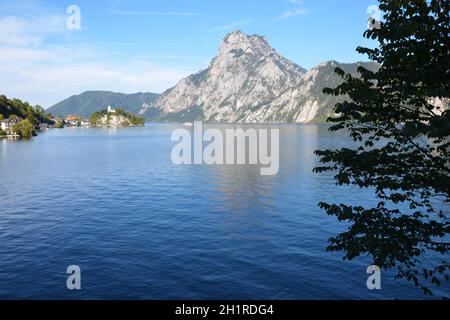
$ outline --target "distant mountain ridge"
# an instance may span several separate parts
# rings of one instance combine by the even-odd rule
[[[72,96],[54,105],[46,110],[48,112],[54,115],[65,117],[70,114],[76,115],[82,117],[88,117],[95,112],[105,109],[110,105],[114,108],[121,108],[129,112],[136,114],[147,104],[152,104],[159,94],[151,93],[142,93],[128,94],[105,91],[87,91],[77,95]]]
[[[343,81],[334,71],[337,66],[349,73],[356,74],[359,65],[375,72],[380,66],[374,62],[341,63],[334,61],[325,62],[307,70],[284,57],[272,48],[265,37],[258,35],[248,35],[238,30],[229,34],[222,40],[218,54],[210,63],[208,68],[180,80],[178,84],[161,94],[147,93],[126,94],[104,91],[90,91],[68,98],[46,110],[55,115],[65,116],[71,114],[86,117],[97,111],[104,109],[109,105],[143,116],[147,121],[162,122],[186,122],[196,120],[211,122],[240,122],[244,123],[267,122],[305,123],[310,122],[325,122],[328,117],[334,114],[333,109],[335,104],[345,98],[326,95],[322,92],[325,87],[336,87]]]
[[[288,122],[292,123],[315,122],[322,122],[333,113],[332,108],[339,98],[326,96],[322,92],[323,88],[329,86],[334,87],[343,81],[333,72],[337,66],[348,72],[356,73],[357,67],[362,65],[371,70],[378,68],[377,64],[368,62],[346,64],[330,61],[319,65],[308,71],[285,58],[270,46],[266,38],[258,35],[247,35],[238,30],[227,35],[222,41],[218,54],[211,62],[208,68],[183,79],[174,87],[161,94],[152,105],[147,105],[139,111],[147,119],[155,121],[182,121],[202,120],[213,122]]]

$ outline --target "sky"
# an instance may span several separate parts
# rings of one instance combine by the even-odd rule
[[[18,98],[47,108],[64,99],[87,90],[106,90],[126,93],[143,92],[161,93],[175,84],[182,78],[205,68],[217,53],[221,40],[228,33],[238,29],[248,34],[266,35],[270,44],[285,57],[307,69],[328,60],[343,62],[366,61],[366,57],[355,52],[357,46],[374,46],[373,41],[362,38],[372,6],[377,5],[377,0],[159,0],[0,0],[0,93],[10,98]],[[79,10],[79,20],[76,11],[67,9],[74,4]],[[68,27],[67,20],[73,23]]]

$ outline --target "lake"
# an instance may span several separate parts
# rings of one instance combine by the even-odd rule
[[[343,261],[340,253],[326,252],[327,239],[346,229],[345,225],[326,215],[317,205],[318,201],[373,203],[373,192],[335,185],[331,174],[315,174],[311,171],[318,162],[313,150],[348,145],[349,141],[343,133],[329,133],[325,125],[269,125],[280,130],[280,163],[278,175],[260,176],[260,166],[240,165],[173,165],[170,152],[175,143],[170,140],[172,131],[181,126],[168,124],[150,124],[143,128],[112,129],[72,128],[47,130],[29,141],[0,141],[0,298],[87,299],[400,299],[423,298],[421,291],[405,280],[393,280],[393,273],[382,273],[382,290],[368,290],[366,270],[371,261],[366,256],[350,262]],[[68,290],[66,269],[70,264],[81,267],[81,290]],[[438,296],[448,294],[448,286],[434,292]]]

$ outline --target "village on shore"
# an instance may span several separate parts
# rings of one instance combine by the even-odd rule
[[[133,114],[122,109],[113,109],[110,105],[104,110],[93,113],[88,119],[73,115],[69,115],[64,118],[59,116],[53,116],[44,112],[43,110],[39,110],[41,117],[36,117],[36,112],[33,108],[32,116],[26,116],[11,113],[6,119],[0,112],[0,138],[13,139],[29,139],[33,136],[36,136],[39,131],[43,131],[52,128],[77,127],[115,127],[144,126],[145,119],[138,117]]]

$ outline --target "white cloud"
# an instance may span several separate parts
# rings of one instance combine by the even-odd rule
[[[180,68],[163,67],[145,60],[136,58],[135,60],[124,63],[103,62],[98,60],[92,61],[91,57],[84,57],[76,50],[54,48],[47,50],[23,48],[11,48],[0,51],[0,74],[7,74],[8,77],[0,77],[0,88],[2,88],[2,94],[27,100],[31,103],[48,107],[72,95],[88,90],[108,90],[127,93],[142,92],[161,92],[174,85],[182,78],[198,70]]]
[[[54,11],[43,7],[33,1],[14,1],[0,4],[0,11],[3,13],[0,17],[0,45],[13,46],[38,46],[42,44],[44,38],[49,35],[60,34],[67,32],[66,25],[66,17],[63,12]]]
[[[198,68],[177,67],[164,67],[151,61],[158,58],[173,59],[182,59],[174,55],[167,54],[163,55],[133,56],[119,57],[109,50],[103,49],[96,44],[76,43],[70,41],[70,31],[66,29],[66,16],[63,10],[62,14],[50,8],[43,7],[38,3],[33,1],[33,10],[24,8],[24,3],[19,1],[16,5],[8,4],[9,8],[4,8],[4,3],[0,4],[0,9],[8,15],[0,17],[0,74],[5,75],[0,78],[0,94],[18,98],[28,101],[32,104],[39,104],[46,108],[70,96],[88,90],[108,90],[127,93],[141,92],[161,92],[174,85],[183,77],[195,72]],[[58,39],[59,43],[55,43],[54,39]]]
[[[279,21],[298,16],[302,16],[310,14],[308,13],[310,12],[302,7],[297,7],[297,9],[290,10],[283,13],[279,16],[273,19],[273,21]],[[291,4],[299,6],[303,6],[304,2],[304,0],[286,0]]]
[[[52,15],[39,18],[31,19],[14,16],[6,16],[0,17],[0,45],[19,46],[37,46],[41,44],[44,37],[49,34],[56,33],[61,33],[67,31],[64,29],[65,21],[64,16]]]
[[[305,9],[301,8],[300,8],[292,10],[288,11],[287,11],[282,14],[274,19],[274,21],[279,21],[294,17],[299,16],[309,15],[309,11]]]
[[[9,16],[0,18],[0,44],[9,45],[17,45],[21,46],[26,45],[37,45],[41,43],[41,38],[28,32],[29,27],[25,21],[16,17],[12,16]]]
[[[162,12],[142,11],[112,11],[111,14],[118,15],[137,15],[158,16],[197,16],[201,15],[199,13],[187,12]]]

